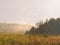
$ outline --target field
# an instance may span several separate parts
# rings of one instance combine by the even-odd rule
[[[60,45],[60,36],[50,36],[46,37],[38,35],[25,35],[13,34],[0,34],[0,45]]]

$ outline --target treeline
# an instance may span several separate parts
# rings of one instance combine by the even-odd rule
[[[53,18],[49,19],[51,20],[46,20],[45,23],[41,22],[36,24],[38,27],[39,28],[32,27],[31,30],[25,32],[27,33],[24,34],[34,34],[47,35],[60,35],[60,18],[55,19]]]

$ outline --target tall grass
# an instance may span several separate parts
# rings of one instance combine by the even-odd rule
[[[14,34],[0,34],[0,45],[60,45],[60,36],[50,36],[46,37],[37,35],[26,35]]]

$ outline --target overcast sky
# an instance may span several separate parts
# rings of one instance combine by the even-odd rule
[[[49,20],[49,18],[54,17],[55,18],[60,17],[60,0],[0,0],[0,22],[2,22],[7,23],[5,22],[10,23],[26,23],[33,24],[40,21],[41,20],[45,21],[47,17]]]

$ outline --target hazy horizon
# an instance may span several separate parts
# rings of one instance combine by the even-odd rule
[[[26,24],[24,23],[29,24],[36,24],[34,23],[41,21],[39,20],[44,21],[45,21],[45,20],[53,17],[54,18],[60,17],[60,0],[0,0],[0,22],[5,23],[19,23]]]

